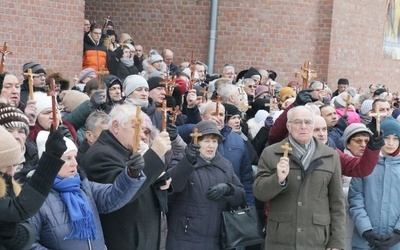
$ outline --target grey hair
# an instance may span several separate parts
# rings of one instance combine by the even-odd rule
[[[93,111],[88,117],[85,124],[85,127],[87,131],[92,131],[92,132],[101,124],[108,124],[110,120],[110,118],[108,114],[107,114],[103,111]]]
[[[325,85],[320,81],[312,81],[314,82],[310,83],[309,88],[315,89],[317,87],[322,87]]]
[[[242,82],[245,86],[246,85],[250,83],[254,83],[254,80],[250,78],[246,78],[245,79],[244,78]]]
[[[207,101],[206,103],[202,104],[199,108],[199,110],[200,114],[204,115],[205,114],[207,110],[210,105],[216,105],[216,103],[211,101]],[[224,108],[225,110],[225,107],[220,103],[218,103],[219,107],[220,108]]]
[[[234,95],[239,95],[239,90],[238,92],[239,87],[235,85],[231,84],[225,84],[223,87],[219,88],[218,89],[218,94],[220,95],[221,99],[223,102],[227,102],[229,100],[229,96]]]
[[[136,106],[135,106],[128,104],[120,104],[122,105],[118,105],[114,106],[110,113],[109,112],[110,119],[108,123],[108,128],[112,128],[112,123],[115,119],[121,127],[124,127],[124,124],[136,116]]]
[[[301,109],[306,109],[310,111],[312,115],[311,117],[313,124],[315,120],[315,115],[313,111],[310,107],[306,106],[296,106],[298,107],[294,107],[290,109],[287,113],[287,122],[290,122],[291,120],[291,116],[292,116],[294,111]]]
[[[235,68],[231,65],[228,65],[224,66],[222,73],[223,72],[224,73],[228,70],[233,70],[231,71],[235,72]]]

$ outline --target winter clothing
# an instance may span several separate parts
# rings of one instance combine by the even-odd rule
[[[103,38],[100,39],[99,43],[95,43],[93,39],[89,36],[90,32],[84,36],[83,47],[82,69],[91,68],[95,70],[96,71],[101,71],[103,66],[105,71],[107,71],[107,49],[104,45],[103,42]]]
[[[39,249],[44,247],[48,249],[106,249],[99,217],[99,213],[109,213],[122,207],[130,201],[145,181],[145,177],[138,179],[133,179],[128,176],[126,168],[122,173],[117,177],[113,185],[109,184],[101,184],[94,182],[90,182],[86,177],[79,181],[79,174],[73,178],[78,178],[78,192],[75,192],[80,195],[87,205],[89,210],[93,215],[94,225],[90,225],[97,229],[96,235],[93,239],[89,238],[80,239],[67,237],[70,232],[72,224],[72,214],[67,215],[70,208],[65,205],[67,201],[58,187],[61,180],[55,183],[50,193],[45,202],[37,214],[28,221],[34,226],[37,238],[37,242],[31,247]],[[74,179],[72,178],[66,178],[64,180]]]
[[[109,250],[132,249],[139,249],[154,250],[159,249],[160,227],[160,216],[161,212],[159,208],[156,193],[157,191],[150,187],[158,178],[165,169],[165,165],[152,149],[148,149],[144,155],[145,163],[144,173],[147,178],[145,182],[135,196],[136,199],[113,213],[100,215],[106,245]],[[88,176],[89,180],[105,183],[113,183],[116,178],[124,169],[131,154],[131,151],[122,146],[110,131],[104,129],[98,139],[86,153],[82,160],[81,164]]]
[[[273,145],[264,150],[259,161],[257,177],[254,183],[254,196],[261,201],[269,201],[269,213],[267,225],[267,232],[265,249],[317,249],[336,248],[343,249],[344,245],[345,219],[344,201],[341,184],[341,174],[339,158],[334,151],[314,138],[315,150],[306,172],[299,158],[289,152],[290,170],[285,186],[280,184],[276,172],[277,165],[284,152],[281,146],[289,140],[286,139]]]
[[[200,155],[198,158],[198,163],[192,166],[184,156],[178,163],[174,161],[169,172],[172,179],[175,191],[171,198],[170,208],[170,212],[168,216],[169,229],[167,243],[167,249],[181,249],[204,250],[202,249],[215,250],[220,249],[219,244],[219,240],[221,221],[221,212],[229,206],[236,207],[244,203],[244,189],[238,178],[233,172],[231,163],[217,152],[215,158],[209,162],[205,161]],[[206,198],[206,193],[209,188],[222,183],[227,183],[233,190],[232,195],[226,196],[219,200],[214,201]]]

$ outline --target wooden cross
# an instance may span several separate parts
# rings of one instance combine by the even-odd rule
[[[290,147],[288,142],[284,143],[286,144],[279,146],[284,150],[284,154],[283,157],[288,157],[288,152],[293,150],[292,149],[291,147]]]
[[[377,134],[379,137],[380,133],[380,117],[383,115],[387,115],[387,113],[372,113],[368,116],[373,117],[377,118],[376,119],[376,126]]]
[[[103,64],[101,67],[101,71],[96,71],[96,75],[97,75],[100,81],[99,80],[99,85],[98,89],[102,89],[103,87],[103,78],[104,76],[109,74],[109,71],[105,71],[105,67]]]
[[[216,103],[216,107],[214,115],[218,116],[219,114],[219,105],[221,102],[220,96],[218,93],[216,96],[216,100],[213,100],[211,101]]]
[[[166,95],[171,96],[173,92],[175,87],[177,87],[177,84],[175,82],[175,77],[169,77],[167,73],[164,77],[164,81],[159,84],[165,84]]]
[[[191,136],[193,140],[193,144],[198,144],[198,137],[200,137],[203,135],[200,133],[198,133],[198,129],[196,128],[194,128],[193,133],[190,133],[190,138]]]
[[[174,109],[171,111],[170,112],[172,115],[172,119],[171,123],[174,124],[176,123],[177,117],[181,114],[183,113],[180,110],[180,106],[178,105],[176,105]]]
[[[32,69],[30,68],[29,68],[27,73],[23,73],[24,76],[28,76],[29,80],[28,79],[29,91],[29,98],[30,100],[34,100],[33,81],[33,77],[36,77],[41,75],[39,74],[32,73]]]
[[[171,111],[172,111],[172,108],[168,108],[167,105],[166,101],[164,98],[162,105],[163,106],[156,109],[162,112],[162,131],[165,131],[166,129],[168,113],[166,112]]]
[[[278,107],[278,105],[275,101],[275,97],[274,99],[271,95],[270,100],[270,102],[265,104],[264,106],[266,107],[270,107],[270,112],[277,109]]]
[[[351,99],[351,95],[349,93],[346,100],[344,100],[346,104],[345,107],[343,114],[344,115],[346,115],[348,110],[349,105],[355,105],[349,100]]]
[[[55,80],[56,79],[52,78],[50,80],[49,90],[47,94],[47,96],[49,96],[51,97],[52,105],[52,119],[53,131],[55,132],[57,129],[57,114],[56,99],[55,84]]]
[[[141,113],[141,109],[140,106],[136,106],[136,117],[131,120],[131,124],[134,126],[135,130],[135,132],[133,138],[133,153],[137,152],[139,145],[140,141],[140,137],[141,131],[142,120],[140,117]]]
[[[189,88],[191,91],[195,85],[195,81],[194,77],[195,79],[196,64],[196,60],[194,58],[194,53],[192,50],[192,56],[190,62],[190,69],[191,73],[190,80],[190,84]]]
[[[301,68],[303,72],[299,72],[295,73],[295,77],[301,77],[303,81],[302,89],[307,89],[309,84],[309,80],[310,82],[311,78],[313,78],[317,77],[317,73],[315,71],[311,70],[311,64],[309,61],[305,61],[304,64],[305,65]]]
[[[12,54],[12,52],[7,50],[7,42],[4,42],[3,47],[3,48],[0,52],[2,54],[0,60],[0,74],[3,73],[4,65],[7,55]]]
[[[201,103],[203,103],[208,99],[207,96],[208,98],[207,94],[208,94],[207,88],[205,85],[202,90],[198,91],[202,93],[203,93],[202,99]]]
[[[105,20],[104,27],[103,28],[105,29],[109,21],[111,21],[110,16],[106,16],[108,17],[104,18]]]

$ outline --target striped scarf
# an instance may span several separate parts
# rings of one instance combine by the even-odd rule
[[[314,139],[313,139],[308,143],[304,145],[299,144],[295,139],[290,136],[289,137],[290,146],[291,145],[293,150],[293,154],[301,161],[305,172],[309,166],[310,163],[313,155],[315,151],[316,147]]]

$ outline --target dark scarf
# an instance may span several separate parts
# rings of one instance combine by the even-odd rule
[[[57,175],[52,187],[61,194],[61,198],[68,210],[71,222],[71,229],[69,234],[64,237],[64,240],[71,239],[75,239],[84,240],[89,239],[93,240],[97,239],[97,230],[93,214],[92,214],[90,206],[84,197],[81,193],[80,186],[81,182],[79,173],[72,178],[61,178]]]
[[[309,166],[312,157],[315,151],[316,147],[314,140],[315,139],[311,139],[311,140],[308,144],[304,145],[299,144],[295,139],[290,136],[289,135],[289,139],[290,145],[291,145],[293,150],[293,154],[299,158],[303,165],[305,172]]]

